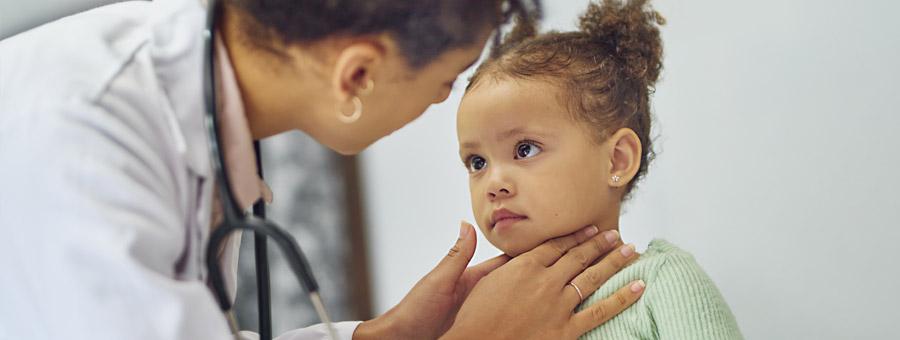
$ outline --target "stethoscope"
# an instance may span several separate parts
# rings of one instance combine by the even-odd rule
[[[272,339],[269,273],[267,253],[267,237],[272,239],[278,245],[293,272],[306,289],[322,323],[326,326],[333,340],[337,340],[336,334],[318,291],[318,285],[307,261],[295,239],[281,228],[265,219],[265,203],[261,202],[254,203],[252,216],[241,213],[242,209],[238,205],[228,179],[228,172],[224,164],[224,154],[219,126],[216,102],[214,56],[215,52],[213,47],[215,22],[221,11],[216,0],[209,0],[209,12],[204,33],[204,93],[206,109],[206,121],[209,145],[224,217],[224,221],[211,233],[206,250],[206,261],[210,281],[216,298],[236,339],[239,339],[238,334],[239,328],[232,310],[232,304],[226,290],[217,259],[218,249],[229,233],[236,230],[253,230],[258,297],[260,340],[268,340]],[[254,145],[257,165],[261,177],[262,169],[260,150],[258,140]]]

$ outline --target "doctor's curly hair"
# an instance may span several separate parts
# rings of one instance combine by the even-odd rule
[[[596,142],[601,143],[621,128],[630,128],[638,135],[642,147],[641,162],[638,172],[625,188],[623,199],[627,199],[636,182],[644,176],[655,154],[652,148],[650,99],[662,69],[662,43],[658,26],[665,24],[665,19],[650,7],[647,0],[603,0],[601,4],[592,2],[580,18],[579,30],[572,32],[551,32],[538,35],[535,20],[517,19],[516,26],[504,38],[504,42],[493,49],[490,58],[479,66],[466,89],[467,93],[490,79],[534,79],[547,82],[561,89],[558,94],[560,103],[567,106],[575,119],[587,125]]]
[[[256,41],[273,42],[284,44],[301,44],[315,42],[330,36],[359,36],[369,34],[388,33],[396,40],[408,63],[414,68],[421,68],[446,51],[470,45],[485,31],[496,28],[514,16],[535,20],[541,17],[540,0],[224,0],[225,4],[248,14],[252,21],[245,24],[245,32]],[[270,50],[272,46],[260,46]]]

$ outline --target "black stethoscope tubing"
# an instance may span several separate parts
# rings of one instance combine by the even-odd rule
[[[334,336],[333,330],[318,294],[318,285],[313,275],[308,262],[294,238],[281,228],[265,219],[265,204],[260,201],[253,205],[254,216],[243,215],[228,180],[228,171],[224,164],[224,151],[221,147],[222,143],[216,103],[214,47],[214,29],[217,17],[221,15],[221,8],[216,0],[210,0],[206,26],[203,33],[204,45],[204,81],[203,86],[206,111],[206,127],[216,180],[224,217],[223,222],[210,234],[206,252],[206,264],[208,268],[209,279],[217,301],[228,319],[234,333],[238,330],[237,324],[233,317],[231,302],[224,284],[217,257],[218,250],[221,244],[233,230],[251,230],[255,232],[255,255],[258,296],[260,340],[268,340],[272,338],[268,263],[267,252],[267,238],[272,239],[281,250],[289,266],[298,279],[309,293],[320,317]],[[257,163],[260,176],[262,172],[261,155],[258,142],[254,142]]]

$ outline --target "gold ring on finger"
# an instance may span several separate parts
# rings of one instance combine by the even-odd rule
[[[581,291],[577,285],[575,285],[572,281],[568,282],[568,285],[571,285],[575,290],[579,296],[580,300],[581,301],[585,300]]]

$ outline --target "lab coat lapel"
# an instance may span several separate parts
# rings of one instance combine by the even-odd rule
[[[191,169],[198,176],[205,178],[212,178],[212,171],[205,131],[205,108],[203,99],[203,32],[206,20],[206,11],[199,0],[158,0],[154,9],[159,12],[151,16],[152,42],[152,55],[158,76],[175,114],[173,128],[176,136],[181,136],[184,148],[184,156]]]

